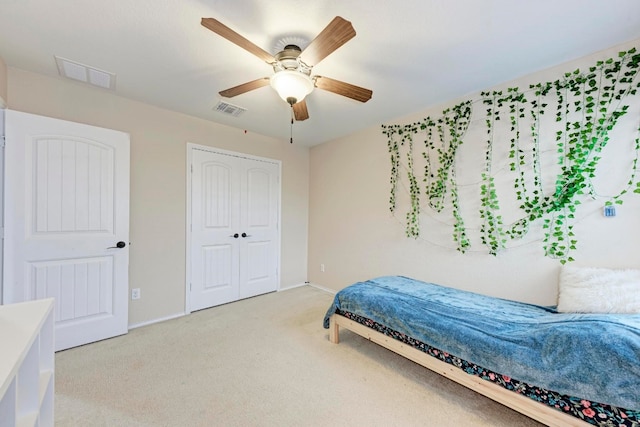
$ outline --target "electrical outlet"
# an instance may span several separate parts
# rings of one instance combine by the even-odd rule
[[[320,264],[320,271],[324,273],[325,271],[325,266],[324,264]]]
[[[139,288],[135,288],[131,290],[131,298],[132,300],[136,300],[140,299],[141,295],[140,290]]]

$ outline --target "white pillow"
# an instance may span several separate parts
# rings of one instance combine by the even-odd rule
[[[600,313],[623,313],[627,314],[640,313],[640,270],[631,269],[619,270],[600,268],[589,268],[569,266],[563,266],[559,276],[559,290],[557,312]]]

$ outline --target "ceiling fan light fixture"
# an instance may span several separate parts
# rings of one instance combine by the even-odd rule
[[[290,104],[293,97],[294,103],[301,102],[307,95],[313,91],[314,87],[314,83],[312,79],[309,75],[297,71],[289,70],[285,70],[275,73],[270,79],[270,83],[273,88],[284,101]]]

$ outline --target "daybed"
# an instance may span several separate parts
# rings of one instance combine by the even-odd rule
[[[591,425],[640,426],[640,315],[560,313],[554,308],[506,300],[423,282],[400,276],[386,276],[354,284],[338,292],[324,319],[324,327],[329,329],[330,342],[338,343],[339,327],[344,327],[379,344],[547,425]]]

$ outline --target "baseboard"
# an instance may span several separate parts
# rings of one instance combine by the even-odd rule
[[[188,313],[177,313],[175,314],[143,322],[132,324],[128,326],[129,330],[158,323],[165,321],[174,319],[185,316]],[[278,289],[278,292],[280,292],[298,288],[306,286],[310,286],[325,292],[332,294],[336,294],[336,291],[319,285],[307,282],[302,283],[284,288]]]
[[[306,283],[310,286],[328,293],[336,295],[337,291],[317,284],[311,283]]]
[[[187,314],[185,313],[177,313],[175,314],[143,322],[132,324],[128,326],[129,330],[158,323],[165,321],[174,319],[185,316]]]
[[[313,287],[319,290],[333,294],[337,294],[337,291],[313,283],[307,282],[279,289],[278,292],[283,291],[294,289],[302,287],[307,286]]]
[[[308,284],[309,283],[306,282],[302,283],[290,286],[283,288],[279,288],[278,291],[279,292],[294,289],[302,287],[308,285]]]

